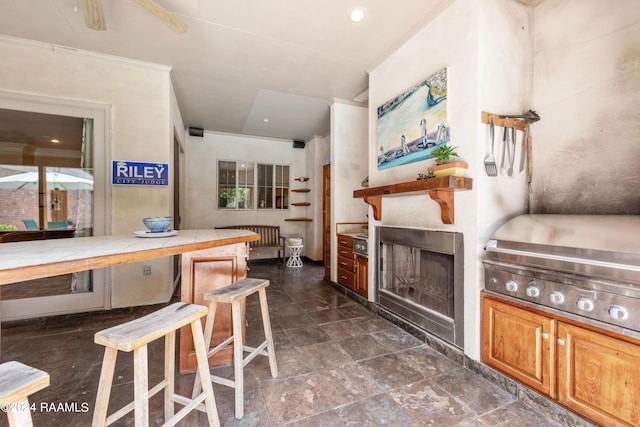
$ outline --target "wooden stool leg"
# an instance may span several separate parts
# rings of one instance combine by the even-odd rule
[[[106,424],[108,406],[117,356],[117,349],[108,347],[106,346],[103,360],[98,388],[95,407],[92,424],[93,427],[104,427]]]
[[[216,311],[217,309],[217,301],[210,301],[208,307],[208,312],[206,321],[205,326],[204,335],[205,349],[208,355],[212,338],[212,335]],[[192,398],[195,398],[201,392],[201,388],[200,375],[199,371],[197,370],[192,394]],[[210,373],[207,369],[207,378],[209,378]]]
[[[13,408],[7,411],[8,422],[10,427],[33,427],[31,413],[29,406],[28,398],[26,396],[24,399],[17,402],[10,404]]]
[[[148,355],[147,346],[146,344],[141,347],[134,350],[134,403],[135,425],[137,427],[147,427],[149,424],[149,408],[148,401],[149,397],[148,376]]]
[[[265,288],[261,288],[258,293],[260,302],[262,319],[264,328],[265,338],[268,342],[267,345],[267,349],[271,373],[273,378],[277,378],[278,374],[273,337],[270,322],[270,318],[269,314]]]
[[[212,383],[210,377],[208,359],[208,345],[204,345],[211,339],[206,340],[203,335],[201,323],[199,319],[191,323],[192,334],[193,336],[197,361],[197,369],[200,379],[200,384],[206,395],[205,404],[207,411],[207,415],[210,426],[220,427],[218,414],[213,392]]]
[[[235,394],[235,418],[240,419],[243,417],[244,410],[243,405],[244,396],[243,365],[243,348],[242,325],[242,310],[241,301],[234,301],[232,304],[232,315],[234,343],[234,372]]]
[[[173,417],[175,413],[175,406],[172,398],[175,388],[175,350],[176,334],[174,330],[165,336],[165,346],[164,369],[164,377],[167,383],[164,389],[164,410],[165,422]]]

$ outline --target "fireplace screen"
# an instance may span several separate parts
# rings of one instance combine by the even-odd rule
[[[464,292],[464,263],[463,234],[457,233],[429,230],[397,228],[393,227],[377,227],[377,252],[375,258],[377,271],[376,302],[386,310],[411,322],[426,331],[462,348],[463,344]]]
[[[450,318],[454,318],[453,267],[453,255],[433,252],[418,248],[397,244],[384,244],[382,260],[383,260],[382,273],[384,277],[382,284],[382,289],[394,294],[408,302],[425,308]]]

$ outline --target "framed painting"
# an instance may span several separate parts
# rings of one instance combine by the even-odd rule
[[[450,127],[447,120],[447,95],[449,72],[447,66],[410,89],[378,107],[377,112],[378,171],[431,158],[431,153],[436,146],[450,143]]]

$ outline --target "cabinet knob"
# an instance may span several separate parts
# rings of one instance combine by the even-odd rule
[[[545,332],[542,333],[542,338],[545,339],[549,339],[549,334]]]
[[[557,341],[558,345],[563,346],[565,345],[565,340],[560,338],[558,338]]]

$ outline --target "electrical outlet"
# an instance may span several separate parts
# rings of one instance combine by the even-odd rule
[[[143,268],[143,276],[147,276],[151,275],[151,266],[149,265],[144,265]]]

